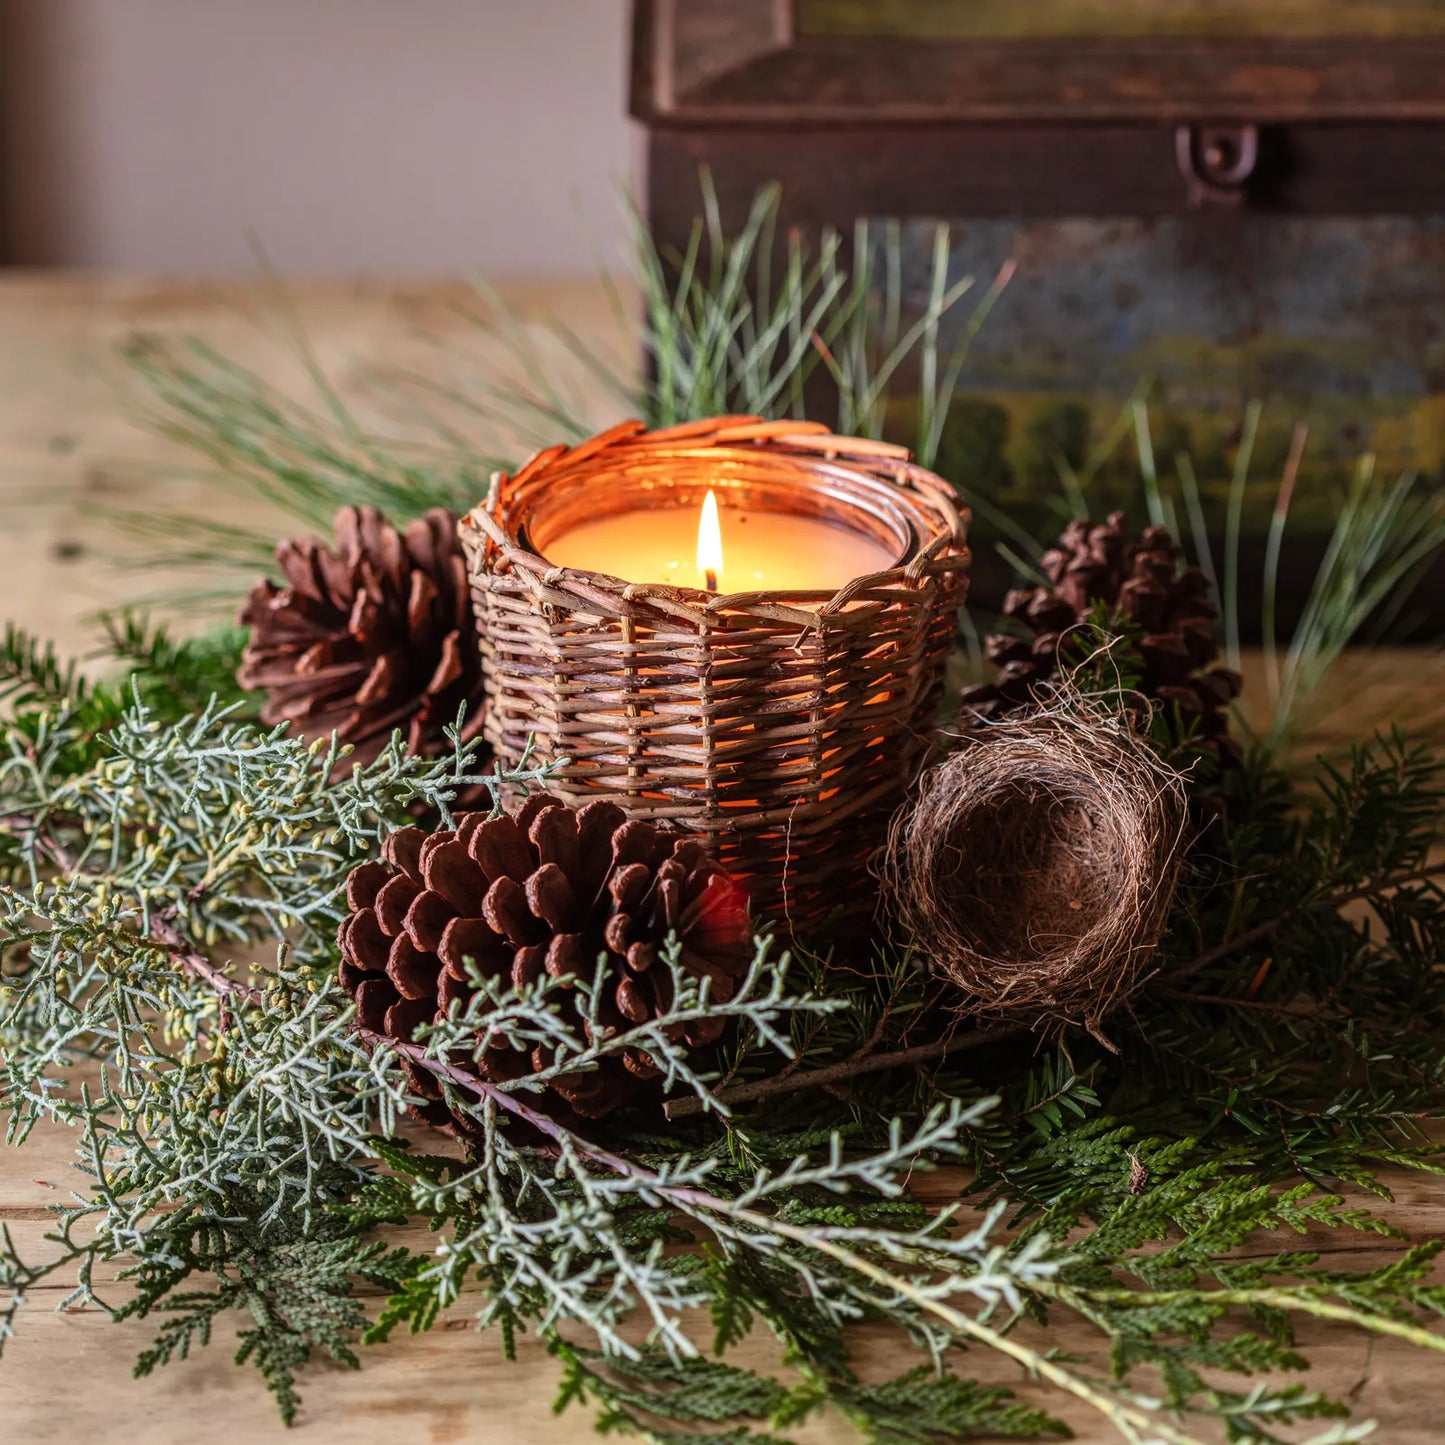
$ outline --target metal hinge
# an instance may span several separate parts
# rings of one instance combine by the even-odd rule
[[[1180,173],[1186,183],[1188,203],[1194,210],[1209,205],[1239,206],[1245,198],[1247,185],[1255,170],[1259,151],[1259,131],[1256,125],[1183,124],[1176,128],[1176,157]]]

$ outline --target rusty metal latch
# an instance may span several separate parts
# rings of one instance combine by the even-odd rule
[[[1193,210],[1209,205],[1238,206],[1245,200],[1246,188],[1257,164],[1259,147],[1259,131],[1256,125],[1181,124],[1176,130],[1176,155],[1179,171],[1186,184],[1188,203]]]

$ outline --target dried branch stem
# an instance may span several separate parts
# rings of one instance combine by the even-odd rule
[[[264,996],[261,988],[236,981],[194,948],[176,926],[177,909],[171,907],[153,913],[149,919],[148,936],[168,952],[178,964],[210,985],[222,997],[259,1006]],[[77,872],[77,862],[69,851],[40,820],[31,815],[14,819],[14,825],[27,834],[34,845],[47,854],[63,872]]]
[[[263,1001],[264,993],[259,987],[237,981],[193,948],[176,927],[172,909],[152,915],[149,935],[168,952],[178,964],[210,985],[222,998],[257,1005]]]
[[[1170,975],[1171,982],[1191,977],[1220,959],[1271,936],[1284,926],[1317,909],[1337,909],[1411,883],[1428,881],[1445,876],[1445,859],[1420,868],[1380,876],[1352,889],[1327,895],[1292,907],[1205,952]]]
[[[1025,1025],[1007,1025],[961,1033],[926,1044],[879,1053],[857,1055],[834,1065],[757,1080],[717,1091],[716,1097],[722,1104],[746,1103],[811,1088],[829,1087],[869,1073],[932,1062],[954,1054],[982,1047],[1028,1032]],[[667,1102],[663,1111],[670,1121],[706,1112],[704,1102],[694,1094]]]
[[[862,1075],[939,1060],[954,1053],[979,1048],[1029,1031],[1024,1025],[1011,1025],[973,1031],[919,1046],[875,1054],[864,1054],[823,1068],[761,1079],[718,1091],[716,1098],[725,1105],[748,1103],[806,1089],[833,1086]],[[1356,888],[1300,905],[1199,955],[1195,960],[1169,975],[1171,984],[1196,974],[1220,958],[1267,937],[1287,923],[1316,908],[1335,908],[1403,886],[1445,876],[1445,860],[1419,869],[1385,875]],[[663,1107],[668,1120],[694,1116],[706,1111],[702,1100],[693,1095],[670,1101]],[[1194,1001],[1206,1001],[1197,996],[1188,996]]]

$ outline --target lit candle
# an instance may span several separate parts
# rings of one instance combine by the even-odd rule
[[[835,592],[855,578],[881,572],[896,564],[892,551],[879,540],[815,516],[773,511],[754,511],[720,505],[710,489],[701,507],[665,506],[634,510],[579,523],[545,544],[544,555],[553,565],[601,573],[637,583],[661,583],[732,593],[799,591]]]

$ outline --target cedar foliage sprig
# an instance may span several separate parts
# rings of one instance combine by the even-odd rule
[[[1292,1321],[1317,1316],[1438,1350],[1445,1293],[1427,1277],[1438,1244],[1399,1248],[1386,1266],[1350,1273],[1327,1268],[1311,1249],[1259,1252],[1261,1236],[1329,1228],[1392,1238],[1386,1220],[1322,1186],[1340,1178],[1371,1184],[1381,1163],[1437,1167],[1421,1121],[1440,1112],[1442,986],[1435,977],[1445,906],[1426,856],[1445,790],[1436,764],[1397,738],[1361,751],[1306,798],[1259,760],[1237,774],[1226,812],[1182,891],[1159,982],[1114,1036],[1119,1058],[1081,1036],[1033,1054],[996,1043],[941,1053],[928,1068],[883,1070],[852,1094],[845,1071],[876,1054],[937,1039],[946,999],[905,957],[885,950],[871,969],[759,952],[749,982],[733,1000],[739,1041],[712,1066],[677,1050],[672,1083],[703,1111],[663,1132],[645,1114],[620,1121],[606,1142],[582,1136],[534,1112],[535,1077],[496,1087],[450,1067],[479,1020],[457,1014],[409,1049],[481,1127],[482,1145],[470,1160],[409,1150],[395,1132],[406,1093],[394,1043],[358,1038],[333,975],[339,880],[419,803],[446,817],[471,759],[409,760],[396,744],[375,763],[342,779],[332,749],[307,746],[189,697],[205,658],[127,642],[126,656],[166,661],[125,697],[42,668],[53,693],[0,727],[0,815],[15,846],[0,855],[0,1097],[17,1144],[42,1117],[76,1125],[81,1186],[56,1214],[46,1259],[0,1241],[1,1337],[13,1328],[23,1294],[46,1277],[73,1277],[76,1298],[159,1325],[141,1373],[205,1344],[218,1317],[238,1309],[251,1319],[240,1346],[292,1419],[301,1368],[318,1354],[352,1365],[360,1333],[378,1342],[463,1307],[515,1349],[522,1332],[538,1333],[564,1366],[563,1400],[594,1400],[603,1425],[660,1440],[764,1440],[827,1408],[876,1440],[943,1441],[970,1432],[1039,1439],[1063,1432],[1047,1401],[1067,1397],[1104,1415],[1124,1439],[1194,1440],[1188,1419],[1216,1419],[1233,1439],[1268,1440],[1304,1420],[1341,1421],[1345,1406],[1283,1376],[1303,1365]],[[844,1326],[859,1319],[894,1328],[935,1362],[884,1385],[859,1375]],[[961,1345],[999,1352],[1047,1388],[1043,1407],[957,1373]],[[1093,1327],[1105,1358],[1068,1361],[1030,1343],[1015,1324],[1068,1317]],[[920,1169],[953,1159],[976,1169],[961,1214],[927,1208],[906,1189]],[[559,1038],[551,989],[489,994],[502,1030]],[[844,1067],[842,1082],[728,1108],[727,1090],[779,1071]],[[761,1326],[780,1339],[791,1376],[772,1379],[711,1358]],[[404,1219],[430,1223],[435,1247],[419,1254],[377,1233]],[[94,1281],[101,1262],[118,1262],[125,1295],[103,1298]],[[580,1044],[573,1068],[628,1041],[620,1035]],[[1350,896],[1375,904],[1370,926],[1338,915]],[[621,1328],[639,1310],[653,1331],[645,1347]],[[709,1007],[696,989],[679,991],[678,1014]],[[363,1281],[388,1297],[369,1312],[355,1293]],[[1327,1423],[1324,1439],[1350,1439],[1355,1426]],[[700,1338],[688,1323],[701,1305],[712,1325]],[[116,723],[94,731],[98,696]]]

